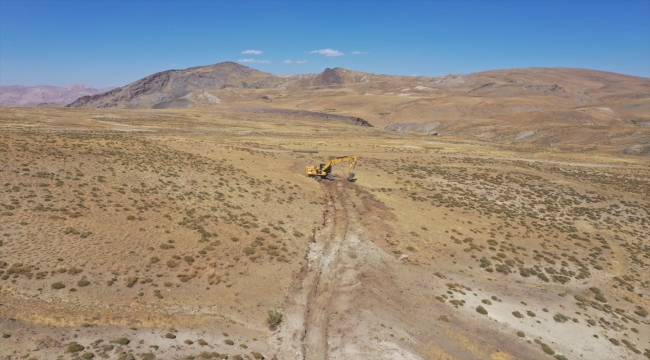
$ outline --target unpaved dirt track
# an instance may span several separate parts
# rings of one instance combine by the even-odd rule
[[[314,233],[307,257],[307,263],[289,291],[283,311],[285,316],[282,325],[270,339],[271,355],[280,360],[289,359],[323,360],[328,359],[486,359],[505,348],[515,358],[535,359],[543,357],[515,344],[507,343],[507,339],[489,330],[485,331],[477,330],[471,319],[455,318],[452,324],[440,322],[438,316],[445,313],[445,307],[433,299],[434,294],[427,294],[431,280],[430,270],[403,263],[376,245],[379,239],[391,234],[392,213],[372,195],[354,184],[338,178],[335,182],[323,181],[321,185],[327,200],[323,225]],[[502,345],[501,350],[493,347],[477,349],[475,345],[466,343],[468,336]]]

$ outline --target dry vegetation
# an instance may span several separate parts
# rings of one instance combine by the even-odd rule
[[[352,358],[357,354],[379,358],[518,358],[597,359],[650,357],[650,276],[650,169],[647,157],[611,156],[604,152],[570,152],[530,153],[529,146],[485,147],[483,143],[451,138],[439,139],[338,123],[290,118],[267,114],[216,113],[204,110],[117,110],[1,108],[0,117],[0,357],[11,359],[25,358],[250,359],[269,358],[302,340],[282,335],[301,317],[290,300],[308,274],[325,229],[347,222],[344,238],[330,260],[349,267],[331,279],[354,279],[327,296],[315,290],[314,303],[346,292],[345,300],[327,305],[329,357]],[[319,163],[329,156],[359,154],[356,184],[340,180],[320,184],[303,176],[304,165]],[[318,155],[294,153],[290,149],[319,149]],[[334,172],[343,176],[344,166]]]

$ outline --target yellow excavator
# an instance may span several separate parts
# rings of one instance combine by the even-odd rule
[[[332,165],[337,163],[344,162],[350,162],[348,173],[348,181],[357,181],[354,178],[355,174],[353,172],[359,156],[355,155],[353,156],[348,156],[336,157],[332,158],[327,162],[325,164],[321,164],[317,166],[307,166],[305,169],[305,174],[310,177],[312,177],[319,181],[325,179],[330,180],[334,180],[334,177],[331,173],[332,169]]]

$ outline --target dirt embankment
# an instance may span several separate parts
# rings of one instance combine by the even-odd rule
[[[340,121],[356,125],[370,127],[374,127],[369,122],[361,118],[349,116],[336,115],[332,114],[299,110],[278,109],[266,108],[248,108],[246,109],[241,109],[240,112],[255,113],[265,113],[285,115],[290,116],[304,118],[311,118],[321,120],[325,120]]]

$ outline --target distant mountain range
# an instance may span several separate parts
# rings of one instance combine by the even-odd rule
[[[76,84],[66,87],[60,87],[44,85],[27,87],[20,85],[0,86],[0,106],[34,106],[43,104],[58,105],[66,105],[78,99],[79,97],[98,94],[114,89],[116,87],[110,87],[99,89],[89,87],[83,84]]]
[[[505,136],[503,126],[518,124],[537,129],[532,135],[510,134],[514,141],[535,141],[553,144],[557,136],[564,136],[557,124],[597,126],[620,124],[634,126],[650,126],[650,79],[596,70],[565,68],[518,68],[487,71],[463,75],[453,74],[439,77],[383,75],[340,68],[326,69],[319,74],[278,75],[262,72],[234,62],[224,62],[211,65],[159,72],[118,88],[110,89],[93,89],[80,84],[62,88],[47,86],[34,87],[12,86],[1,87],[0,105],[37,105],[42,103],[65,104],[70,107],[162,109],[204,107],[227,112],[249,112],[346,121],[357,124],[378,126],[397,131],[467,134],[484,139],[499,139]]]

